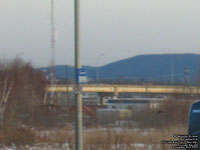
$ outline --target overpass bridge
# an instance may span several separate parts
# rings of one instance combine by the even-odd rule
[[[83,84],[82,87],[82,92],[87,93],[98,93],[100,98],[100,104],[103,104],[103,97],[110,95],[117,97],[118,94],[121,93],[134,93],[153,94],[179,94],[192,95],[196,95],[200,93],[200,87],[194,86],[178,86],[158,85],[134,85],[106,84]],[[49,92],[62,93],[73,92],[74,90],[74,85],[70,84],[67,85],[63,84],[59,84],[57,85],[52,86],[48,85],[46,89],[47,93]]]
[[[164,94],[199,94],[200,92],[200,87],[194,86],[177,86],[159,85],[130,85],[104,84],[83,84],[82,87],[82,91],[85,93],[116,93],[114,94],[121,93],[145,93]],[[50,86],[50,84],[47,88],[47,91],[50,92],[56,92],[60,93],[67,92],[73,92],[74,87],[75,86],[71,84],[69,85],[60,84],[58,85]]]
[[[200,92],[200,87],[194,86],[177,86],[159,85],[130,85],[104,84],[83,84],[82,87],[82,91],[86,93],[141,93],[168,94],[199,94]],[[58,85],[50,86],[50,84],[47,88],[47,91],[50,92],[56,92],[60,93],[67,92],[73,92],[74,86],[75,85],[69,84],[71,85],[60,84]]]

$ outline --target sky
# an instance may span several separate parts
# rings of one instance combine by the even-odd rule
[[[184,53],[195,53],[200,54],[200,0],[81,0],[81,63],[84,65],[96,66],[98,55],[105,54],[99,58],[98,62],[100,66],[116,61],[142,54]],[[21,57],[27,61],[32,62],[34,66],[38,67],[43,66],[48,66],[50,63],[50,0],[0,0],[0,54],[1,58],[8,58]],[[55,0],[55,22],[56,30],[58,34],[56,44],[56,64],[65,64],[74,65],[74,0]]]

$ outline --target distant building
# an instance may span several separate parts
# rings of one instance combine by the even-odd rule
[[[131,110],[114,109],[98,109],[96,113],[98,122],[102,124],[112,123],[119,120],[129,120],[131,117]]]
[[[107,105],[107,109],[120,109],[131,110],[138,111],[144,109],[151,108],[149,109],[158,108],[161,101],[166,100],[162,98],[119,98],[117,99],[111,99],[107,100],[106,105]]]
[[[83,98],[82,96],[83,100],[83,104],[87,106],[97,106],[99,103],[99,97],[97,93],[83,93]]]
[[[130,120],[133,114],[133,112],[135,112],[147,109],[153,109],[158,108],[161,101],[166,100],[163,98],[142,98],[139,97],[135,98],[126,98],[108,99],[105,103],[106,106],[107,104],[107,107],[103,109],[98,109],[97,112],[97,119],[99,123],[112,123],[118,121],[126,121]]]

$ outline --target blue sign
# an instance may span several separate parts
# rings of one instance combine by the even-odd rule
[[[87,83],[87,79],[86,70],[85,68],[79,68],[81,69],[77,69],[77,74],[76,78],[79,84],[80,83]]]

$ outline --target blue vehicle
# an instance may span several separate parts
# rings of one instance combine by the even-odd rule
[[[190,109],[189,120],[188,131],[188,135],[194,135],[198,136],[198,149],[194,149],[193,147],[193,150],[200,150],[200,139],[199,141],[200,133],[200,101],[197,101],[199,102],[195,102],[194,105],[193,103]]]

